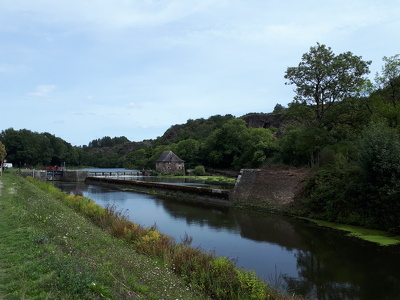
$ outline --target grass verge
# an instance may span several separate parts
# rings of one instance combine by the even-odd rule
[[[135,251],[125,242],[115,238],[66,206],[60,197],[38,188],[36,183],[11,174],[6,174],[0,178],[3,185],[0,198],[0,299],[204,299],[208,298],[188,288],[179,277],[167,268],[164,263],[147,257]]]

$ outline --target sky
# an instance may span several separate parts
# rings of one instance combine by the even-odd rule
[[[285,85],[284,75],[287,68],[297,66],[302,56],[318,43],[329,46],[336,55],[349,51],[365,60],[371,60],[370,75],[371,80],[382,69],[384,56],[392,56],[400,53],[400,0],[151,0],[0,0],[0,102],[1,108],[0,129],[28,129],[35,132],[48,132],[76,146],[87,145],[90,141],[107,136],[126,136],[131,142],[157,138],[173,125],[184,124],[188,120],[230,114],[239,117],[251,112],[262,113],[272,112],[276,104],[287,106],[294,98],[293,86]]]

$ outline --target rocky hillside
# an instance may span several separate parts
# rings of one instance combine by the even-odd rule
[[[284,119],[282,114],[268,113],[249,113],[239,118],[244,119],[248,127],[255,128],[269,128],[273,127],[276,128],[280,128],[282,124]]]

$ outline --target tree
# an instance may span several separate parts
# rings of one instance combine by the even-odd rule
[[[245,136],[247,130],[245,121],[241,119],[233,119],[223,124],[221,127],[210,134],[205,143],[206,147],[206,153],[209,153],[208,158],[208,163],[213,166],[223,168],[229,168],[233,167],[233,162],[241,155],[243,150],[241,137]]]
[[[240,137],[241,145],[242,150],[240,155],[236,159],[233,163],[236,168],[241,168],[246,167],[251,168],[255,168],[259,167],[263,165],[272,157],[274,153],[278,151],[278,142],[272,133],[270,129],[258,128],[247,128],[247,129],[244,135]]]
[[[11,128],[1,131],[0,140],[6,147],[8,151],[8,160],[16,165],[22,166],[27,165],[35,166],[36,165],[60,165],[65,162],[70,165],[79,163],[79,155],[78,148],[74,147],[60,138],[55,137],[49,133],[39,133],[24,129],[17,131]]]
[[[285,107],[278,103],[277,103],[274,108],[273,113],[279,114],[284,112],[285,111]]]
[[[274,153],[278,147],[277,140],[269,129],[259,128],[247,128],[244,120],[240,119],[232,119],[224,124],[221,128],[214,131],[205,142],[205,151],[208,155],[207,162],[214,167],[239,169],[245,167],[258,167],[265,163]]]
[[[151,155],[151,149],[147,148],[140,148],[128,154],[126,158],[125,157],[124,167],[126,168],[139,169],[143,169],[149,166],[149,158]]]
[[[0,156],[1,162],[0,164],[1,169],[0,171],[2,175],[3,167],[4,160],[7,155],[6,149],[4,145],[0,141]]]
[[[113,146],[125,143],[130,141],[124,136],[112,138],[108,136],[105,136],[104,138],[92,140],[91,143],[90,141],[88,147],[93,147],[91,148],[98,147],[113,147]]]
[[[360,140],[359,148],[359,161],[362,172],[363,191],[362,189],[364,207],[359,207],[365,210],[366,215],[370,218],[373,226],[377,226],[384,229],[398,233],[400,232],[400,227],[398,220],[400,213],[400,135],[397,130],[381,124],[373,124],[366,129]]]
[[[389,57],[384,56],[382,60],[386,63],[382,68],[381,74],[376,73],[375,81],[378,89],[384,90],[387,101],[395,107],[400,100],[400,54]]]
[[[294,83],[296,95],[293,102],[307,106],[313,111],[314,115],[313,120],[317,126],[323,127],[335,119],[325,120],[326,112],[332,109],[336,103],[351,97],[357,97],[361,91],[367,80],[364,76],[369,73],[369,66],[372,61],[363,61],[361,56],[355,56],[351,52],[347,52],[336,55],[332,52],[331,48],[317,43],[317,46],[311,47],[308,53],[303,54],[302,60],[297,67],[288,67],[284,77],[289,81],[285,84],[292,85]]]
[[[389,126],[394,128],[399,126],[400,122],[400,107],[398,104],[400,100],[400,55],[399,54],[389,57],[384,56],[383,60],[385,64],[382,68],[381,73],[376,72],[375,83],[376,90],[372,94],[371,101],[371,106],[376,114],[377,117],[386,120]]]
[[[185,160],[185,164],[186,168],[192,168],[196,166],[201,163],[200,153],[201,149],[201,143],[198,141],[194,139],[187,139],[179,142],[172,147],[173,152],[179,157],[184,160]]]
[[[283,162],[286,164],[301,166],[309,164],[311,166],[319,165],[319,156],[320,152],[323,148],[331,143],[331,138],[327,131],[321,128],[314,126],[298,126],[300,127],[289,128],[285,134],[280,140],[280,149]]]

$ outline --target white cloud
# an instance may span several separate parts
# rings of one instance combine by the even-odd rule
[[[28,94],[29,96],[42,97],[48,97],[56,88],[56,86],[54,85],[38,85],[35,90],[36,91],[30,92]]]
[[[131,109],[142,109],[142,106],[140,104],[132,102],[128,103],[126,106],[126,108]]]

